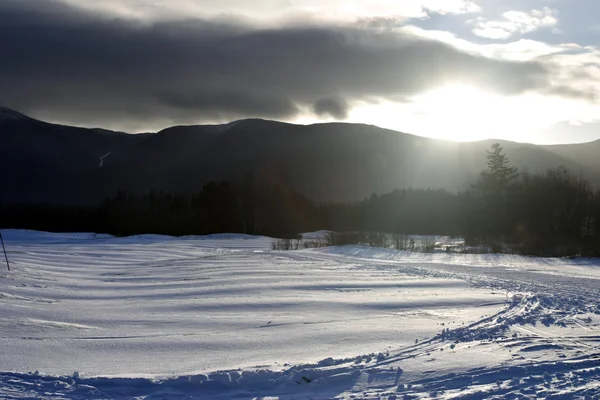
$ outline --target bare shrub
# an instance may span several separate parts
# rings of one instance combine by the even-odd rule
[[[368,245],[372,247],[376,247],[383,248],[387,247],[387,235],[383,233],[379,232],[368,232],[367,235]]]
[[[404,245],[406,239],[406,235],[397,233],[396,233],[392,235],[392,240],[394,248],[394,249],[399,250],[405,250]]]
[[[435,251],[436,245],[436,241],[435,237],[431,236],[432,237],[426,237],[426,238],[422,240],[420,247],[420,251],[426,253],[434,253]]]
[[[278,239],[272,239],[271,246],[272,250],[280,250],[285,251],[296,250],[300,249],[302,243],[301,239],[285,238],[280,238]]]
[[[347,231],[343,232],[328,232],[326,236],[327,246],[332,246],[355,245],[363,245],[368,244],[368,240],[367,235],[361,232],[354,232]]]
[[[327,234],[323,234],[314,239],[306,240],[302,240],[302,247],[305,249],[312,248],[316,248],[327,247],[328,243]]]

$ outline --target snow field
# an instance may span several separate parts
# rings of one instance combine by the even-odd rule
[[[24,231],[5,231],[13,271],[0,273],[0,372],[0,398],[178,398],[219,399],[242,398],[490,398],[494,396],[517,398],[599,396],[600,382],[600,268],[597,260],[547,260],[499,255],[417,254],[352,246],[285,252],[270,252],[270,238],[239,235],[175,238],[153,235],[123,238],[91,234],[54,234]]]

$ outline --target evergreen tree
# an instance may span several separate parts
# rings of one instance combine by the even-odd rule
[[[503,148],[499,143],[495,143],[491,146],[491,150],[487,152],[487,161],[488,171],[483,171],[479,181],[473,186],[483,191],[491,192],[495,195],[502,191],[506,191],[510,186],[514,184],[519,176],[519,173],[517,168],[511,165],[511,161],[505,153]]]
[[[518,224],[511,210],[516,209],[519,196],[517,184],[519,173],[516,167],[512,166],[510,160],[499,143],[494,143],[486,154],[488,170],[482,172],[477,182],[471,185],[475,192],[472,198],[473,203],[469,205],[476,214],[477,226],[471,226],[472,234],[489,243],[501,245],[512,241],[512,237]],[[498,248],[494,250],[502,250]]]

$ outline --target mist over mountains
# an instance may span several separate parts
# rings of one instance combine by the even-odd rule
[[[37,203],[83,205],[95,205],[120,190],[130,193],[146,193],[153,189],[185,194],[196,192],[206,181],[227,179],[232,182],[250,175],[292,189],[318,201],[349,201],[360,200],[374,193],[388,192],[398,188],[442,188],[454,191],[464,189],[485,167],[485,154],[493,140],[461,143],[432,139],[361,124],[331,123],[300,125],[251,118],[221,125],[176,126],[155,133],[135,134],[52,124],[36,120],[8,108],[0,108],[0,163],[3,173],[0,201],[11,203]],[[600,185],[600,140],[591,143],[564,145],[537,145],[500,141],[509,157],[520,170],[533,173],[564,165],[575,175],[588,179],[595,186]]]

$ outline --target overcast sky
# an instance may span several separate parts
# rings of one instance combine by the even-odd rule
[[[216,123],[255,117],[302,123],[325,121],[363,122],[419,135],[458,140],[497,138],[536,143],[564,143],[600,140],[600,0],[303,0],[0,0],[0,104],[52,122],[136,132],[155,131],[174,124]]]

